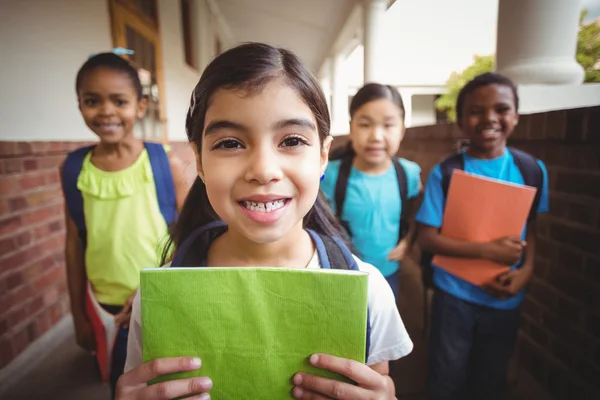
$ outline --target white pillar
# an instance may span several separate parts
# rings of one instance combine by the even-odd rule
[[[584,77],[583,69],[575,60],[578,30],[578,23],[584,0],[499,0],[496,60],[498,72],[505,75],[518,84],[582,84]]]
[[[333,135],[345,134],[349,134],[348,87],[345,70],[346,56],[344,53],[338,53],[331,59],[331,71],[332,93],[331,105],[332,117],[331,131]]]
[[[380,71],[383,58],[382,42],[383,36],[383,18],[388,6],[388,0],[363,0],[363,24],[364,46],[364,83],[379,82],[382,78]]]
[[[320,72],[318,76],[320,85],[325,97],[327,105],[330,115],[332,114],[331,103],[331,95],[332,91],[331,89],[332,85],[331,74],[331,61],[328,57],[324,62]]]

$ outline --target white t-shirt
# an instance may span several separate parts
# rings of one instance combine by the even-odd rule
[[[368,288],[368,302],[371,331],[369,352],[366,365],[374,365],[381,362],[399,359],[409,354],[413,348],[413,344],[407,332],[397,309],[393,293],[389,285],[378,269],[371,265],[363,262],[354,256],[360,271],[369,273]],[[128,342],[125,372],[129,371],[142,363],[142,337],[140,296],[138,291],[133,303]],[[321,268],[316,250],[307,268]]]

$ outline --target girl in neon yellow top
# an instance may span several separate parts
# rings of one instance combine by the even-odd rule
[[[167,225],[159,209],[155,181],[148,153],[142,141],[134,137],[135,122],[145,116],[148,101],[143,97],[141,84],[136,70],[125,60],[113,53],[103,53],[92,57],[82,66],[77,75],[76,86],[79,108],[87,126],[99,137],[100,141],[85,157],[77,181],[77,189],[81,192],[86,232],[84,246],[73,218],[66,212],[67,237],[66,242],[67,279],[78,345],[91,352],[95,351],[94,335],[84,305],[86,281],[90,282],[95,298],[105,310],[113,314],[120,327],[112,356],[111,383],[113,394],[117,379],[122,372],[126,355],[127,331],[133,295],[139,286],[139,270],[159,265],[161,243],[167,236]],[[173,154],[168,155],[178,209],[187,193],[187,186],[183,177],[181,162]]]

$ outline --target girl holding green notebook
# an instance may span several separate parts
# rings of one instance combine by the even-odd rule
[[[238,46],[220,55],[207,67],[193,93],[186,123],[187,135],[196,154],[198,176],[185,203],[171,237],[175,252],[198,227],[220,220],[227,222],[228,229],[213,240],[203,256],[206,265],[231,266],[280,266],[286,268],[322,268],[314,243],[306,228],[326,237],[340,237],[339,225],[319,193],[319,185],[326,167],[332,138],[329,133],[330,120],[325,98],[315,78],[292,52],[262,44],[251,43]],[[366,364],[325,354],[313,354],[309,360],[314,366],[344,375],[356,384],[347,383],[299,372],[293,376],[293,397],[301,399],[395,399],[394,385],[388,374],[388,362],[405,356],[413,347],[396,307],[393,293],[378,269],[355,258],[359,270],[368,273],[368,299],[370,336]],[[208,399],[212,383],[209,377],[188,378],[147,385],[148,381],[166,374],[200,369],[201,360],[192,357],[164,358],[142,363],[140,294],[134,300],[125,373],[119,381],[117,399],[165,399],[193,395],[197,399]]]

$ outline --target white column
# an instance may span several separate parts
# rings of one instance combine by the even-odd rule
[[[364,46],[364,83],[378,82],[382,79],[380,71],[383,57],[382,43],[383,35],[383,18],[388,6],[388,0],[363,0],[363,24]]]
[[[331,69],[330,65],[331,61],[328,57],[324,62],[320,71],[322,71],[318,75],[320,85],[325,97],[330,114],[330,116],[332,112],[331,105],[331,95],[332,91],[331,88],[332,84],[331,77]]]
[[[496,62],[498,72],[505,75],[518,84],[582,84],[585,72],[575,59],[580,11],[582,10],[583,0],[500,0],[499,4],[497,38]]]
[[[330,78],[332,83],[332,97],[331,101],[332,121],[331,132],[335,135],[349,133],[348,86],[345,71],[346,54],[340,53],[331,58],[331,74]]]

